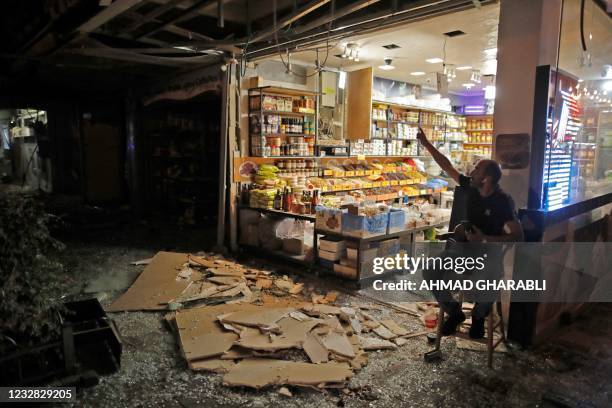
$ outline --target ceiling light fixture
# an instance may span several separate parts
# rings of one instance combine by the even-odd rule
[[[433,64],[437,63],[441,63],[445,61],[441,58],[435,57],[433,58],[426,59],[426,62]]]
[[[414,71],[416,72],[411,72],[410,75],[415,76],[421,76],[426,75],[426,73],[421,71]]]
[[[396,68],[392,65],[392,58],[390,57],[385,57],[384,60],[384,65],[380,65],[379,68],[383,70],[392,70]]]
[[[460,66],[456,68],[456,69],[460,71],[472,69],[472,66]]]
[[[482,76],[479,70],[472,70],[470,78],[470,82],[471,81],[475,83],[481,83],[482,81]]]
[[[464,87],[468,90],[469,90],[473,87],[474,87],[475,84],[471,83],[465,83],[461,85]]]

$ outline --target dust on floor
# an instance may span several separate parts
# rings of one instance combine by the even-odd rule
[[[434,365],[423,362],[423,354],[431,348],[423,336],[408,339],[409,343],[401,349],[369,353],[369,363],[350,380],[348,395],[339,390],[320,391],[289,387],[293,397],[282,396],[276,388],[255,391],[244,388],[229,388],[222,385],[222,375],[191,372],[181,356],[174,336],[163,321],[163,312],[130,312],[112,313],[125,343],[120,372],[100,379],[99,385],[80,391],[78,406],[115,407],[307,407],[554,407],[562,406],[607,407],[612,405],[612,319],[612,304],[593,306],[572,325],[563,329],[560,336],[535,350],[495,355],[495,371],[487,370],[485,353],[456,348],[454,338],[443,339],[444,361]],[[145,267],[129,265],[133,261],[151,257],[159,250],[190,252],[210,249],[212,231],[174,229],[167,225],[158,227],[142,224],[126,224],[115,228],[83,233],[66,240],[67,248],[62,257],[76,284],[71,287],[71,297],[97,296],[106,307],[126,289]],[[380,317],[390,317],[412,332],[422,330],[421,322],[415,317],[384,308]],[[293,269],[283,265],[274,265],[278,273],[290,275],[323,293],[332,288],[327,280],[292,275]],[[255,267],[273,267],[269,261],[258,261],[245,256]],[[349,295],[342,295],[339,302],[351,302],[355,300]]]

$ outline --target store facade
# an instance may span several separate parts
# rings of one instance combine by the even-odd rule
[[[488,2],[427,19],[403,22],[392,18],[332,41],[331,34],[293,48],[286,46],[257,52],[239,65],[228,64],[223,121],[227,130],[225,160],[226,205],[219,206],[219,243],[229,243],[229,247],[310,266],[355,283],[372,277],[372,258],[410,250],[414,243],[433,240],[451,224],[454,183],[444,176],[415,138],[419,126],[460,171],[468,173],[478,160],[491,157],[502,165],[502,187],[513,196],[528,240],[539,241],[609,240],[610,207],[609,114],[610,108],[605,69],[612,29],[609,17],[597,2],[587,2],[585,11],[592,36],[590,54],[576,53],[576,11],[580,15],[580,1],[564,0],[519,1]],[[554,329],[561,314],[580,305],[526,304],[512,304],[509,310],[510,337],[527,344],[545,337]],[[581,88],[600,97],[584,99]],[[579,54],[591,63],[577,64]],[[557,267],[567,268],[562,260]]]

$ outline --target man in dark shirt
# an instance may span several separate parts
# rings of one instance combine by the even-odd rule
[[[429,152],[438,165],[455,181],[461,186],[467,189],[468,196],[467,205],[467,216],[471,226],[471,230],[466,230],[462,224],[458,225],[454,232],[458,241],[465,241],[477,243],[498,243],[522,241],[523,237],[522,229],[516,216],[513,199],[499,188],[499,181],[502,174],[499,164],[493,160],[480,160],[468,177],[461,174],[454,168],[449,159],[434,147],[428,140],[421,128],[416,137]],[[450,335],[456,332],[457,328],[466,318],[459,303],[452,298],[450,291],[433,291],[440,306],[449,315],[443,324],[442,335]],[[472,314],[472,325],[469,333],[471,338],[482,338],[484,334],[484,321],[491,309],[492,302],[476,302]],[[436,280],[444,277],[444,271],[424,271],[424,278],[431,280]],[[494,257],[500,264],[491,268],[501,268],[501,252]]]

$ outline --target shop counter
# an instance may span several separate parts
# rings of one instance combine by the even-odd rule
[[[315,227],[313,243],[313,258],[318,265],[328,272],[341,277],[360,282],[373,277],[373,266],[374,258],[379,257],[393,256],[399,252],[401,247],[400,241],[408,239],[410,243],[415,242],[414,235],[420,232],[448,225],[448,220],[437,223],[395,232],[367,237],[358,237],[345,235],[340,232],[332,232]]]

